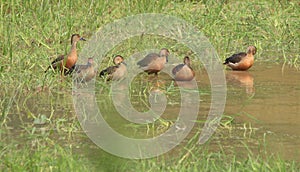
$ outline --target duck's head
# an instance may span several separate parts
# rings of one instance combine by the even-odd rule
[[[86,63],[90,64],[94,64],[94,59],[92,58],[88,58],[88,62]]]
[[[187,56],[185,56],[183,61],[184,63],[185,64],[189,66],[190,66],[190,58]]]
[[[116,55],[113,60],[114,64],[118,65],[119,64],[123,62],[124,60],[124,58],[120,55]]]
[[[257,50],[255,46],[249,46],[247,49],[247,54],[250,54],[255,55]]]
[[[82,37],[78,34],[73,34],[71,37],[71,44],[74,44],[72,43],[77,42],[81,40],[84,41],[86,41],[86,39]]]
[[[159,57],[166,57],[166,62],[168,62],[168,58],[169,54],[170,54],[168,49],[166,48],[162,48],[160,51],[159,55],[161,56]]]

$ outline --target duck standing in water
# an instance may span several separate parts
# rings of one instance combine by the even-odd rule
[[[75,65],[74,69],[75,73],[76,81],[81,82],[87,82],[91,80],[96,76],[96,72],[94,66],[94,62],[93,58],[88,58],[88,61],[86,65]]]
[[[78,59],[77,51],[76,48],[77,42],[83,40],[81,41],[86,41],[85,39],[78,34],[73,34],[71,37],[71,49],[68,55],[61,55],[54,60],[51,64],[45,71],[46,72],[51,68],[56,69],[60,69],[61,73],[61,75],[66,75],[67,71],[72,69],[76,63]]]
[[[167,63],[168,62],[169,50],[165,48],[162,48],[159,54],[155,53],[151,53],[149,54],[144,58],[137,63],[137,66],[138,64],[140,68],[149,74],[155,73],[153,74],[157,75],[164,67],[166,62]]]
[[[247,70],[253,65],[254,61],[254,55],[255,55],[257,50],[255,46],[249,46],[246,53],[244,52],[239,53],[235,54],[234,54],[230,57],[227,58],[223,64],[228,66],[232,68],[234,70]]]
[[[176,66],[172,69],[172,74],[174,75],[174,79],[177,81],[190,81],[195,77],[195,73],[193,69],[191,68],[190,63],[190,58],[187,56],[185,56],[183,62],[185,63],[181,64],[180,64]]]
[[[126,62],[125,64],[124,59],[121,55],[116,55],[113,60],[113,61],[115,65],[113,66],[111,66],[101,71],[99,75],[100,77],[104,77],[106,76],[107,80],[120,80],[124,78],[127,72]]]

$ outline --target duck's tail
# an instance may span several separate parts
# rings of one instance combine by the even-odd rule
[[[43,72],[46,73],[51,67],[52,66],[48,66],[46,70]]]
[[[107,75],[108,69],[105,69],[103,70],[99,73],[99,77],[105,77],[106,73]]]
[[[229,59],[228,58],[224,60],[226,61],[222,64],[225,65],[229,63]]]

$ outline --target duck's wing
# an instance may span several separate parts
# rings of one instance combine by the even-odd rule
[[[234,54],[231,56],[227,58],[226,59],[224,63],[223,64],[233,63],[237,63],[241,61],[245,56],[246,58],[247,53],[243,52],[235,54]]]
[[[58,62],[62,62],[60,61],[64,60],[65,56],[63,55],[58,56],[55,60],[54,59],[51,63],[51,65],[49,65],[45,71],[46,72],[52,67],[54,69],[56,69],[58,65]]]
[[[75,66],[75,70],[78,74],[79,73],[84,70],[88,69],[91,65],[89,64],[85,64],[87,65],[77,65]]]
[[[58,62],[62,61],[65,57],[64,55],[62,55],[58,56],[55,60],[53,60],[51,64],[52,64],[52,65],[57,63]]]
[[[180,64],[176,66],[172,69],[172,74],[174,75],[183,68],[184,64]]]
[[[140,65],[138,66],[143,67],[148,66],[149,63],[150,65],[150,63],[160,57],[159,56],[157,53],[152,53],[150,54],[149,54],[144,58],[138,62],[137,61],[137,65]]]
[[[116,71],[119,66],[120,65],[115,65],[117,66],[111,66],[101,71],[99,75],[101,77],[105,77],[103,76],[111,74]]]
[[[66,76],[72,74],[75,69],[76,69],[76,65],[74,65],[69,69],[67,70],[66,68],[64,74]]]
[[[73,65],[70,69],[66,71],[65,75],[69,75],[73,73],[75,70],[76,73],[80,73],[84,70],[88,69],[90,66],[89,64],[85,65]]]

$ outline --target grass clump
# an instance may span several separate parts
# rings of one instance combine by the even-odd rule
[[[41,145],[41,141],[36,140],[30,144],[29,143],[25,144],[17,143],[5,145],[1,144],[0,167],[1,171],[63,171],[67,170],[74,171],[88,171],[93,170],[92,167],[86,159],[77,155],[72,153],[72,149],[68,148],[64,148],[58,145],[54,145],[54,142],[46,138],[47,142],[47,145],[43,145],[45,142]]]

